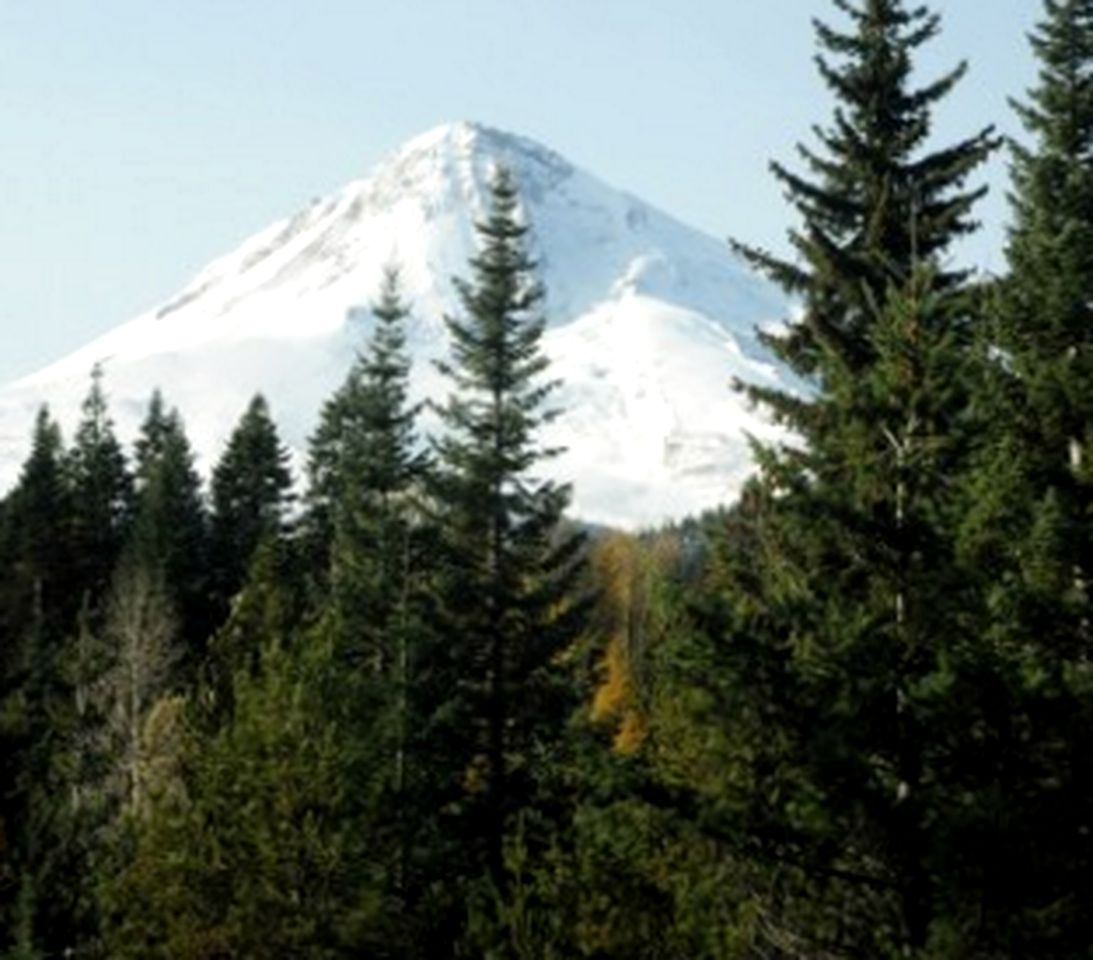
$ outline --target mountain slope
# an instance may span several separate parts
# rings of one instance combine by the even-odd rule
[[[368,309],[386,264],[398,264],[414,314],[408,333],[414,357],[413,388],[418,397],[438,396],[448,389],[430,363],[447,352],[444,314],[457,308],[451,277],[463,273],[474,248],[473,220],[483,213],[489,171],[499,162],[511,166],[519,181],[548,298],[545,348],[563,385],[556,398],[563,411],[547,441],[568,448],[550,470],[575,484],[575,512],[587,520],[632,527],[679,517],[732,498],[751,467],[746,434],[772,438],[774,430],[730,388],[731,378],[785,384],[789,378],[760,348],[753,329],[784,315],[782,299],[712,239],[577,169],[555,153],[529,140],[469,123],[436,128],[410,142],[365,178],[256,235],[205,269],[178,296],[0,392],[0,484],[10,485],[24,455],[34,408],[45,401],[70,429],[94,363],[103,364],[112,411],[123,437],[132,438],[154,386],[181,410],[204,469],[213,464],[228,433],[254,391],[266,393],[285,438],[301,462],[321,401],[337,386],[369,331]]]

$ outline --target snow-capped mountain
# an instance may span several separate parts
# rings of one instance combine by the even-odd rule
[[[714,240],[578,169],[557,154],[529,140],[478,125],[462,123],[439,127],[411,141],[360,181],[259,233],[203,270],[181,293],[51,365],[0,390],[0,485],[9,487],[26,452],[34,410],[45,401],[68,431],[75,423],[93,364],[102,363],[113,416],[124,440],[133,438],[154,387],[181,410],[204,471],[210,467],[250,397],[258,390],[267,395],[283,437],[301,464],[319,406],[341,381],[370,330],[369,309],[386,265],[397,264],[414,314],[408,333],[414,360],[413,391],[420,397],[442,397],[449,388],[430,362],[448,350],[443,316],[458,309],[451,277],[464,274],[475,247],[473,221],[485,211],[487,179],[496,163],[509,165],[519,182],[548,297],[545,348],[563,385],[554,398],[563,411],[545,441],[567,449],[547,470],[575,484],[574,513],[592,522],[635,527],[680,517],[731,499],[751,469],[748,435],[771,439],[775,430],[729,386],[734,377],[773,385],[791,380],[756,342],[755,327],[784,316],[784,300]]]

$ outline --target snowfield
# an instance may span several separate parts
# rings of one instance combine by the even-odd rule
[[[444,315],[458,309],[451,277],[466,274],[474,247],[473,221],[483,213],[490,171],[498,162],[511,166],[519,181],[547,296],[544,347],[563,386],[553,395],[563,414],[549,427],[543,443],[567,448],[547,469],[552,476],[574,483],[574,514],[591,522],[634,528],[669,521],[733,499],[752,467],[748,436],[776,440],[778,431],[730,387],[733,379],[793,387],[793,378],[768,356],[756,339],[755,328],[776,323],[787,313],[783,297],[734,258],[726,245],[605,184],[533,141],[478,125],[462,123],[443,126],[412,140],[362,180],[263,231],[208,266],[180,294],[47,367],[0,390],[0,486],[10,487],[27,452],[34,411],[46,401],[70,438],[94,363],[102,363],[113,416],[123,440],[133,439],[155,386],[181,411],[204,473],[208,471],[252,394],[263,391],[299,468],[322,401],[337,387],[370,331],[369,306],[386,265],[398,265],[413,313],[408,332],[413,359],[412,388],[417,397],[443,398],[448,388],[431,363],[448,352]]]

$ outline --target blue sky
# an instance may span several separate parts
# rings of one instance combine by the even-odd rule
[[[477,120],[537,138],[612,184],[627,189],[720,238],[731,235],[780,249],[792,220],[766,167],[771,158],[793,162],[793,144],[829,115],[830,103],[813,70],[811,16],[839,21],[827,0],[174,0],[0,0],[0,147],[6,186],[0,224],[0,381],[29,372],[173,294],[201,267],[255,231],[364,172],[401,142],[437,124],[456,119]],[[1023,93],[1035,74],[1024,36],[1041,8],[1037,0],[942,0],[945,33],[921,57],[924,78],[967,57],[972,73],[939,111],[936,136],[942,140],[963,136],[990,122],[1017,133],[1005,98]],[[999,269],[1004,218],[1005,162],[999,158],[986,173],[994,194],[981,210],[986,229],[959,252],[965,261],[985,269]]]

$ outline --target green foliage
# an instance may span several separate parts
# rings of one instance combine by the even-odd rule
[[[3,925],[19,942],[13,945],[27,955],[67,947],[72,888],[65,875],[67,865],[63,823],[59,822],[65,800],[57,795],[60,733],[53,719],[67,697],[61,669],[65,633],[75,616],[77,600],[73,600],[72,503],[60,430],[43,407],[36,417],[30,453],[17,484],[4,503],[2,552],[6,561],[6,576],[0,595],[3,643],[2,706],[3,782],[0,816],[11,846],[5,851]]]
[[[83,417],[77,429],[69,461],[73,509],[73,546],[75,562],[80,566],[78,592],[86,592],[95,606],[107,589],[111,575],[130,533],[134,508],[134,483],[108,413],[100,366],[93,369],[91,388],[83,404]]]
[[[939,264],[953,240],[976,228],[970,212],[986,188],[965,190],[965,180],[998,145],[990,128],[947,148],[924,151],[932,126],[932,110],[964,75],[965,64],[919,88],[913,85],[914,53],[938,34],[940,18],[923,6],[910,6],[902,0],[834,0],[850,24],[846,33],[817,21],[818,69],[838,103],[831,126],[814,130],[821,149],[802,144],[797,149],[809,173],[802,176],[775,162],[772,169],[804,223],[789,234],[800,261],[792,262],[738,243],[734,248],[804,303],[804,314],[785,336],[766,337],[768,343],[800,373],[825,379],[836,366],[851,372],[870,365],[874,357],[868,331],[890,290],[904,288],[919,260]],[[756,393],[807,435],[811,420],[792,397]],[[935,281],[941,291],[960,286],[967,274],[939,269]]]
[[[79,597],[72,596],[72,497],[65,454],[59,428],[44,406],[36,417],[29,456],[22,469],[18,483],[4,502],[3,549],[8,562],[3,608],[6,619],[4,635],[10,639],[23,633],[29,624],[37,624],[54,641],[63,633],[79,605]]]
[[[183,637],[195,652],[207,640],[213,625],[208,602],[208,562],[207,517],[192,452],[177,410],[165,412],[161,395],[156,390],[136,444],[137,464],[137,508],[131,545],[135,562],[151,570],[159,569],[173,596],[182,624]]]
[[[916,87],[916,53],[939,31],[936,15],[898,0],[834,0],[846,32],[817,22],[820,74],[838,101],[832,122],[801,155],[806,175],[773,166],[797,214],[794,263],[739,245],[737,249],[801,300],[802,319],[768,341],[801,378],[801,393],[752,390],[795,434],[780,448],[756,448],[760,469],[732,507],[653,535],[586,538],[564,520],[569,489],[541,479],[553,388],[542,349],[543,297],[513,174],[498,169],[454,318],[441,433],[424,456],[408,391],[407,308],[391,270],[373,307],[373,331],[313,434],[301,522],[288,521],[290,473],[265,401],[253,399],[212,475],[209,518],[180,416],[153,395],[130,477],[96,371],[71,452],[43,409],[20,480],[0,512],[0,955],[171,958],[280,957],[711,958],[715,959],[1089,957],[1093,730],[1090,606],[1093,241],[1093,0],[1048,0],[1032,41],[1043,70],[1020,113],[1032,142],[1014,148],[1014,219],[1006,278],[976,287],[949,262],[951,244],[974,227],[972,173],[996,145],[989,128],[947,148],[930,142],[932,113],[965,69]]]
[[[539,446],[537,430],[555,414],[546,405],[554,383],[543,379],[547,362],[539,347],[545,323],[537,311],[544,295],[526,248],[527,225],[520,221],[517,188],[511,174],[502,168],[493,176],[489,215],[476,225],[481,249],[471,262],[472,280],[456,280],[464,313],[447,321],[452,341],[452,361],[439,365],[456,390],[439,412],[446,430],[436,445],[440,465],[434,491],[442,537],[441,630],[448,640],[453,683],[445,709],[454,775],[463,777],[466,794],[459,803],[467,854],[487,866],[496,884],[503,883],[502,838],[508,819],[533,796],[542,763],[566,715],[567,691],[557,658],[577,637],[584,611],[575,595],[581,539],[560,525],[569,489],[536,478],[533,470],[554,452]]]
[[[209,524],[209,553],[211,568],[212,591],[224,610],[241,586],[249,564],[260,543],[265,539],[279,537],[283,531],[292,480],[288,467],[288,452],[280,441],[266,401],[261,395],[255,395],[230,437],[211,478],[211,514]]]
[[[313,507],[326,515],[330,528],[329,579],[330,593],[325,616],[339,637],[338,650],[348,661],[397,685],[416,632],[422,580],[425,569],[422,491],[428,461],[419,451],[413,425],[418,412],[407,400],[409,362],[405,353],[404,326],[408,311],[399,296],[397,273],[388,271],[375,312],[376,330],[336,397],[328,404],[313,449]]]
[[[833,128],[817,132],[826,155],[800,148],[814,180],[774,167],[804,223],[792,236],[801,261],[794,265],[746,248],[741,251],[804,301],[803,318],[771,344],[815,388],[810,397],[754,390],[798,435],[781,450],[759,450],[761,474],[729,520],[714,570],[723,601],[696,606],[694,634],[682,632],[664,671],[665,685],[651,750],[666,753],[679,728],[701,730],[697,762],[674,771],[674,781],[695,794],[704,834],[730,844],[764,883],[753,949],[839,956],[926,956],[939,936],[973,951],[985,943],[966,907],[984,894],[984,874],[963,865],[988,862],[991,836],[996,839],[994,767],[1006,754],[1007,667],[978,633],[979,599],[955,552],[966,503],[958,480],[966,473],[980,431],[967,414],[972,383],[970,346],[977,320],[961,274],[942,265],[950,243],[971,228],[970,211],[981,191],[962,189],[967,177],[995,146],[989,130],[950,148],[924,153],[932,109],[960,77],[963,67],[920,89],[911,89],[912,54],[938,32],[937,16],[893,0],[837,3],[852,25],[846,34],[817,23],[820,72],[838,99]]]
[[[698,756],[672,765],[673,780],[696,791],[708,834],[727,841],[772,881],[760,905],[767,919],[759,942],[798,943],[833,956],[927,956],[938,936],[978,954],[990,940],[966,906],[983,903],[1008,873],[1001,851],[1016,825],[1004,817],[998,777],[1006,775],[1018,734],[1012,723],[1012,666],[980,632],[982,610],[974,585],[954,555],[965,500],[956,483],[978,431],[963,415],[971,356],[957,347],[946,294],[938,295],[925,269],[902,294],[892,296],[873,333],[874,365],[851,380],[834,379],[822,400],[832,410],[823,438],[809,450],[813,473],[806,477],[774,466],[728,519],[713,573],[725,601],[695,610],[696,632],[682,636],[665,665],[653,742],[664,755],[698,733]]]
[[[107,938],[111,957],[205,958],[222,956],[311,957],[351,956],[367,945],[371,921],[381,906],[369,891],[367,840],[348,819],[350,792],[341,758],[346,746],[343,734],[330,719],[322,699],[334,664],[328,646],[291,647],[267,646],[256,672],[238,671],[233,688],[234,713],[229,723],[204,743],[185,731],[178,766],[182,779],[177,789],[165,782],[147,813],[132,820],[134,857],[120,877],[108,883],[107,898],[114,910]]]
[[[409,362],[404,341],[408,309],[401,299],[397,271],[387,270],[374,309],[375,329],[338,394],[328,406],[313,451],[313,508],[324,515],[330,528],[328,590],[318,628],[347,668],[342,688],[343,722],[358,744],[350,758],[351,775],[357,787],[359,821],[373,838],[373,858],[384,867],[384,895],[399,908],[410,928],[414,920],[427,930],[436,920],[419,911],[430,898],[436,830],[436,772],[429,761],[428,724],[435,705],[429,700],[427,674],[436,639],[431,623],[434,530],[425,512],[424,498],[429,466],[414,429],[419,408],[408,401]]]
[[[262,648],[270,643],[288,646],[305,620],[305,600],[297,552],[293,543],[284,539],[268,538],[259,543],[252,558],[243,586],[236,595],[229,616],[210,641],[203,696],[212,702],[205,702],[215,716],[230,716],[232,679],[241,671],[252,672],[257,669]]]
[[[1083,0],[1048,0],[1031,40],[1041,71],[1024,104],[1015,104],[1029,142],[1013,145],[1013,221],[1007,249],[1009,272],[998,284],[990,301],[994,350],[985,351],[979,404],[989,437],[970,483],[979,499],[965,526],[962,548],[974,569],[988,572],[989,633],[1013,664],[1015,697],[1010,723],[1020,734],[1004,779],[1008,817],[1020,826],[1010,854],[1013,867],[1007,887],[998,891],[995,919],[1007,951],[1047,956],[1083,955],[1093,934],[1085,903],[1093,864],[1093,844],[1087,830],[1092,782],[1079,758],[1089,752],[1090,693],[1081,680],[1091,649],[1088,582],[1093,570],[1093,480],[1088,453],[1093,402],[1093,166],[1093,86],[1093,5]]]

